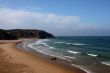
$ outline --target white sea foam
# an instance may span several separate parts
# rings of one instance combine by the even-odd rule
[[[76,43],[65,43],[68,45],[74,45],[78,46],[79,44],[79,46],[88,45],[88,44]]]
[[[50,41],[50,39],[43,39],[43,41]]]
[[[35,44],[37,44],[37,45],[42,43],[42,40],[37,40]]]
[[[72,44],[75,45],[87,45],[87,44],[75,43]]]
[[[40,44],[47,41],[51,41],[48,39],[40,39],[35,42],[36,44]]]
[[[37,41],[35,41],[37,42],[32,44],[37,45],[43,45],[47,47],[49,47],[49,49],[56,49],[54,47],[50,46],[49,45],[45,43],[45,41],[49,41],[49,39],[42,39],[44,40],[41,39]]]
[[[70,65],[78,68],[86,72],[87,73],[95,73],[93,72],[92,72],[89,70],[84,66],[72,64]]]
[[[32,44],[28,44],[27,46],[31,48],[34,48],[32,46],[34,45]]]
[[[76,57],[66,56],[64,57],[66,58],[77,59]]]
[[[106,65],[109,66],[110,66],[110,61],[104,61],[106,62],[101,62],[101,63]]]
[[[71,43],[65,43],[68,44],[73,44]]]
[[[47,49],[41,50],[42,49],[39,50],[34,47],[33,48],[33,44],[30,44],[27,46],[35,50],[36,50],[36,51],[46,55],[51,55],[49,56],[57,57],[62,59],[66,59],[65,58],[63,55],[59,55],[54,53],[55,54],[51,53],[49,52],[51,51],[46,52]]]
[[[56,49],[54,47],[50,46],[45,43],[40,43],[43,45],[47,47],[49,47],[49,49]]]
[[[63,56],[66,58],[64,59],[70,62],[72,62],[72,59],[78,59],[75,57],[67,56]]]
[[[28,44],[30,45],[26,45],[32,49],[36,50],[37,51],[46,55],[49,55],[43,51],[47,50],[46,49],[42,50],[40,49],[39,51],[38,48],[34,47],[33,48],[33,44]]]
[[[73,51],[69,50],[66,50],[70,53],[76,54],[80,54],[80,52]]]
[[[93,54],[91,54],[87,53],[87,55],[95,57],[99,55]]]
[[[42,42],[43,43],[39,43],[45,46],[49,46],[47,44]]]
[[[64,42],[55,42],[53,43],[58,43],[58,44],[62,43],[66,43]]]
[[[28,43],[23,43],[23,48],[25,48],[27,44]]]

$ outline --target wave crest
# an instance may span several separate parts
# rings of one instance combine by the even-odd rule
[[[110,66],[110,61],[104,61],[106,62],[101,62],[101,63],[106,65],[109,66]]]
[[[80,54],[80,52],[79,52],[68,50],[69,53],[78,54]]]
[[[65,43],[66,42],[53,42],[59,44]]]
[[[93,54],[91,54],[87,53],[87,55],[95,57],[99,55]]]
[[[88,45],[88,44],[76,43],[66,43],[67,45],[71,44],[69,45],[74,45],[79,46]]]

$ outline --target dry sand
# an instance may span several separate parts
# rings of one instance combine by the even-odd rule
[[[61,66],[57,64],[52,63],[46,60],[41,58],[41,57],[34,55],[31,53],[22,51],[16,48],[16,45],[17,43],[23,41],[21,40],[11,40],[5,41],[7,40],[4,40],[0,41],[0,73],[86,73],[75,69],[70,69],[66,67]]]

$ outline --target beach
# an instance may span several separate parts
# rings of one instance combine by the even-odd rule
[[[17,48],[16,49],[16,45],[19,43],[22,43],[23,40],[1,40],[0,43],[0,73],[85,73],[85,72],[77,68],[73,68],[66,66],[56,63],[54,63],[54,60],[49,60],[49,61],[44,58],[37,56],[39,55],[34,55],[33,53],[24,51],[25,50],[21,50]]]

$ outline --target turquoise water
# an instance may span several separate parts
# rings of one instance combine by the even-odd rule
[[[90,37],[86,36],[67,36],[69,37],[63,36],[59,36],[61,37],[58,37],[50,39],[43,39],[36,41],[36,42],[29,45],[32,49],[33,48],[38,51],[47,55],[55,56],[66,60],[70,62],[72,66],[76,66],[87,71],[89,73],[110,73],[110,37],[103,37],[99,36],[95,37],[89,36]]]

